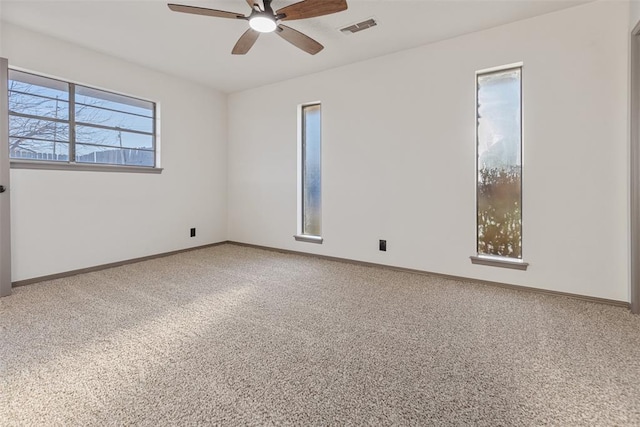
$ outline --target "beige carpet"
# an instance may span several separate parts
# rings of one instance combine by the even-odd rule
[[[0,425],[7,425],[306,425],[640,425],[640,318],[621,308],[574,300],[260,250],[228,244],[151,261],[15,289],[14,295],[0,300]]]

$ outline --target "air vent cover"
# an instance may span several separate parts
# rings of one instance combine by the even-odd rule
[[[356,33],[368,29],[377,25],[377,22],[375,18],[371,18],[364,21],[354,24],[347,26],[339,30],[345,34]]]

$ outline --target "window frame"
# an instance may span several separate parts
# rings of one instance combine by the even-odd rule
[[[304,110],[308,107],[318,106],[320,110],[320,182],[322,182],[322,104],[319,100],[298,105],[297,111],[298,133],[298,154],[297,181],[298,185],[297,196],[298,200],[297,207],[297,232],[294,236],[295,241],[323,244],[323,239],[322,235],[316,235],[304,234],[304,196],[305,192],[304,169],[306,164],[305,159],[305,143],[306,123]],[[320,231],[322,234],[322,203],[320,206]],[[320,200],[322,200],[322,187],[321,185],[320,196]]]
[[[160,165],[160,145],[159,124],[160,110],[158,102],[120,92],[46,74],[19,67],[10,66],[8,70],[32,75],[38,77],[56,81],[65,84],[68,89],[68,106],[68,120],[59,119],[58,122],[69,125],[69,151],[69,161],[56,161],[10,158],[10,169],[56,170],[95,171],[108,172],[143,173],[160,174],[164,170]],[[154,165],[150,166],[79,162],[75,162],[76,148],[76,125],[94,127],[94,124],[82,122],[78,123],[75,119],[76,87],[81,87],[100,92],[152,104],[152,132],[144,134],[152,136],[153,150],[141,150],[153,153]],[[129,130],[115,128],[107,126],[98,126],[110,130],[119,130],[129,133]],[[37,119],[41,116],[25,115]],[[80,145],[97,145],[89,143],[80,143]],[[14,115],[9,112],[9,116]]]
[[[475,71],[475,106],[474,110],[475,136],[475,173],[474,177],[475,193],[475,249],[476,255],[470,256],[471,264],[520,270],[527,270],[529,263],[524,261],[524,251],[520,250],[522,254],[521,258],[513,258],[504,256],[488,254],[480,254],[478,251],[479,235],[478,218],[478,185],[479,161],[478,109],[479,105],[478,92],[479,88],[478,81],[480,76],[512,70],[520,69],[519,89],[520,93],[520,157],[521,161],[520,186],[520,194],[521,234],[520,239],[522,245],[524,236],[522,231],[524,219],[523,199],[524,177],[524,95],[523,91],[524,71],[524,62],[517,62]]]

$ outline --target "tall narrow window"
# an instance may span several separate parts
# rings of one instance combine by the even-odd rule
[[[321,242],[321,134],[321,104],[316,104],[301,106],[301,111],[300,184],[300,224],[297,236],[298,240]]]
[[[521,84],[522,66],[477,73],[477,104],[476,108],[477,124],[477,249],[478,257],[501,258],[507,261],[522,262],[522,131]]]

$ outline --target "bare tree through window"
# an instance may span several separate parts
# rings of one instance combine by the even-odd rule
[[[10,154],[13,159],[54,161],[61,162],[119,164],[124,165],[155,166],[155,105],[150,102],[19,71],[11,70],[9,78]]]

